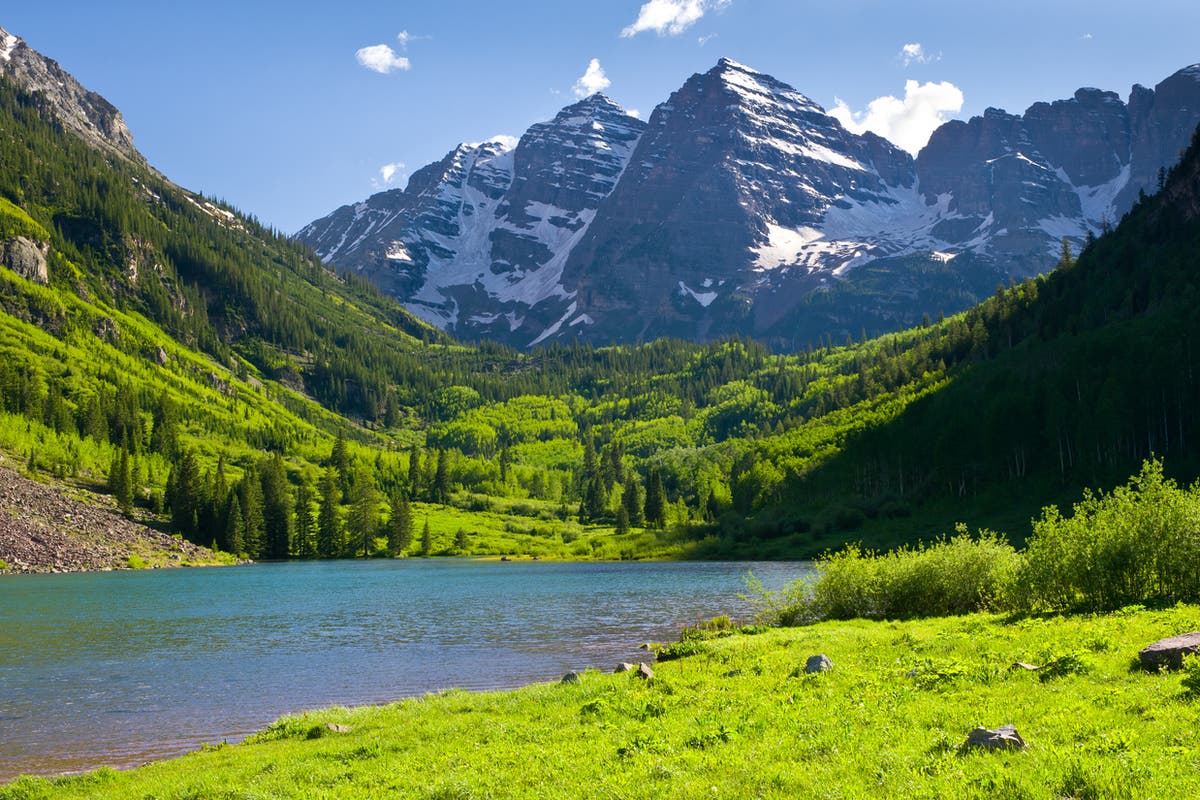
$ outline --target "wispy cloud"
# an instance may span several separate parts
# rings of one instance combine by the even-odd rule
[[[426,35],[418,35],[412,34],[406,30],[402,30],[397,36],[399,42],[402,49],[407,50],[408,44],[414,41],[427,40],[433,37]]]
[[[716,38],[719,35],[714,33],[698,37],[697,41],[700,47],[704,47],[708,42]]]
[[[598,59],[592,57],[585,72],[575,83],[572,89],[577,97],[583,98],[606,89],[611,85],[611,81],[606,75]]]
[[[1092,40],[1094,37],[1092,33],[1088,32],[1089,33],[1084,33],[1082,37],[1080,37],[1084,40]]]
[[[934,82],[920,83],[909,79],[905,85],[905,95],[903,99],[892,96],[883,96],[871,101],[863,112],[853,112],[842,99],[835,99],[835,106],[829,113],[840,121],[845,128],[855,133],[871,131],[889,140],[906,151],[915,154],[927,143],[932,132],[948,119],[948,115],[961,111],[964,99],[962,91],[950,82]]]
[[[382,166],[379,171],[383,183],[388,184],[392,183],[394,178],[407,166],[401,162],[393,162]]]
[[[410,61],[407,57],[398,55],[387,44],[380,44],[360,48],[356,53],[356,59],[361,66],[381,74],[387,74],[397,71],[405,71],[410,69],[411,65]]]
[[[661,36],[677,36],[692,26],[709,11],[722,9],[731,4],[732,0],[650,0],[640,7],[637,19],[633,23],[622,30],[621,37],[630,37],[645,32],[652,31]]]
[[[913,63],[925,64],[941,60],[941,54],[931,54],[926,51],[921,43],[907,43],[901,48],[900,57],[906,67]]]

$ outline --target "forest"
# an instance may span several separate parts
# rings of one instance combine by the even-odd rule
[[[555,345],[527,352],[455,343],[355,277],[338,273],[296,243],[215,199],[190,194],[149,169],[91,149],[61,128],[38,100],[0,81],[0,242],[18,236],[49,246],[47,284],[0,269],[0,447],[35,476],[104,488],[125,512],[201,544],[254,558],[512,554],[584,558],[709,557],[805,557],[856,539],[883,547],[937,535],[960,521],[1001,528],[1020,540],[1043,505],[1074,502],[1084,486],[1117,486],[1153,454],[1178,478],[1197,476],[1194,260],[1200,237],[1196,214],[1198,146],[1117,226],[1073,254],[1068,244],[1042,277],[998,287],[993,298],[966,312],[879,337],[834,346],[832,336],[785,354],[739,338],[701,344],[665,340],[634,346]]]

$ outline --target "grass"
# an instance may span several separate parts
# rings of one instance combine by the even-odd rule
[[[2,800],[54,798],[523,798],[635,797],[892,798],[952,797],[1111,798],[1195,795],[1200,789],[1200,750],[1194,741],[1200,706],[1179,675],[1130,669],[1137,650],[1153,640],[1200,627],[1200,607],[1180,605],[1166,610],[1133,609],[1108,615],[1009,619],[986,614],[908,622],[849,621],[741,635],[719,628],[697,639],[694,654],[654,666],[654,680],[589,672],[576,685],[541,684],[510,692],[473,694],[455,690],[380,707],[326,709],[283,719],[243,744],[219,746],[126,772],[106,770],[60,779],[21,779],[0,789]],[[972,727],[1014,724],[1029,746],[1021,752],[981,752],[961,746]],[[826,653],[835,665],[830,673],[805,676],[802,664],[814,653]],[[1011,668],[1016,661],[1054,666],[1043,673]]]

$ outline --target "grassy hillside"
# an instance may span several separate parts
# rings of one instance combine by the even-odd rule
[[[1131,670],[1138,649],[1154,640],[1200,627],[1200,608],[1182,605],[1167,611],[1130,610],[1111,616],[1007,620],[985,615],[901,623],[857,621],[694,639],[690,656],[654,665],[654,680],[588,671],[577,684],[547,683],[512,692],[474,694],[452,691],[374,708],[324,710],[283,719],[241,745],[216,745],[186,757],[122,772],[107,770],[62,779],[23,779],[0,789],[2,799],[154,797],[169,800],[198,797],[347,798],[577,798],[582,796],[910,798],[914,797],[1103,798],[1187,796],[1200,790],[1200,768],[1193,743],[1200,707],[1194,700],[1196,676]],[[1029,746],[1024,751],[988,752],[963,746],[969,730],[1013,724]],[[832,659],[832,672],[805,676],[804,662],[818,652]],[[1060,667],[1032,672],[1013,666],[1017,662]]]

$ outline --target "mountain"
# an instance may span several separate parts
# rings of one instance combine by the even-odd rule
[[[385,192],[311,223],[296,235],[330,263],[365,275],[428,321],[466,338],[493,338],[523,347],[563,337],[596,341],[642,341],[666,334],[701,341],[731,334],[751,335],[784,347],[914,325],[924,316],[966,308],[1005,282],[1044,272],[1056,262],[1064,235],[1079,249],[1087,238],[1120,218],[1177,158],[1200,119],[1200,66],[1183,69],[1151,89],[1135,85],[1127,103],[1111,92],[1082,88],[1070,100],[1034,104],[1021,116],[990,108],[980,117],[943,124],[916,159],[874,134],[854,135],[812,101],[781,81],[724,58],[707,73],[694,75],[642,124],[621,114],[605,97],[592,97],[529,129],[508,161],[500,145],[466,146],[414,175],[405,191]],[[564,202],[561,222],[540,215],[541,206],[571,174],[589,179],[600,155],[608,181],[578,202]],[[478,196],[461,190],[477,157],[489,168]],[[577,146],[579,124],[591,121],[594,147],[556,148],[563,141]],[[544,155],[548,170],[529,169],[533,152]],[[538,219],[544,233],[534,235],[528,219]],[[532,246],[513,249],[514,235]]]
[[[133,138],[119,110],[100,95],[85,88],[56,62],[30,47],[16,35],[0,28],[0,75],[6,76],[26,91],[39,94],[49,106],[56,118],[69,129],[91,144],[107,152],[141,164],[146,163],[134,145]]]
[[[570,303],[571,293],[563,286],[561,276],[566,257],[586,231],[600,205],[616,184],[645,125],[601,94],[596,94],[563,109],[553,120],[532,126],[515,144],[502,140],[460,145],[440,161],[415,172],[405,189],[380,193],[359,204],[344,207],[304,228],[296,237],[313,247],[324,261],[363,275],[375,284],[405,300],[410,311],[428,321],[467,337],[538,341],[550,334],[546,320],[539,321],[539,305],[548,299],[555,308]]]

